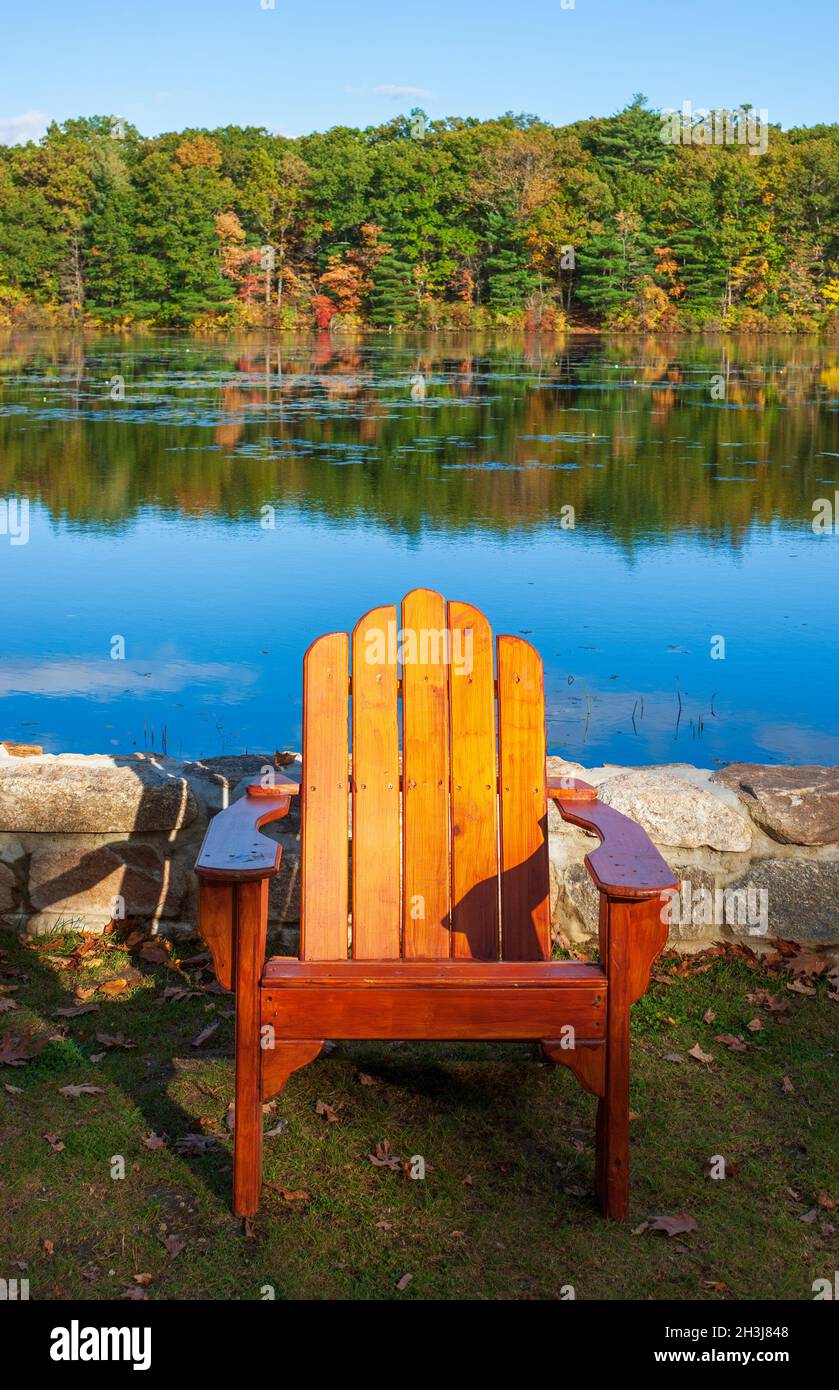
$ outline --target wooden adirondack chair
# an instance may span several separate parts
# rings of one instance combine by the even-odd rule
[[[570,1066],[583,1086],[597,1096],[596,1186],[603,1213],[619,1220],[628,1217],[629,1177],[628,1093],[630,1005],[643,994],[667,933],[665,904],[677,881],[640,826],[597,801],[595,789],[572,779],[546,780],[543,663],[532,645],[515,636],[498,636],[495,678],[491,626],[476,608],[420,588],[403,599],[398,664],[396,607],[374,608],[348,633],[330,633],[313,642],[304,658],[302,787],[277,773],[274,787],[257,786],[211,821],[198,860],[199,922],[221,984],[236,991],[235,1068],[234,1212],[244,1217],[256,1213],[261,1185],[262,1103],[281,1091],[292,1072],[318,1057],[324,1039],[526,1039],[540,1042],[547,1058]],[[566,820],[594,832],[602,841],[585,859],[600,896],[600,964],[551,962],[547,812],[549,797]],[[278,871],[282,848],[259,832],[261,825],[286,815],[296,792],[302,791],[302,892],[300,958],[265,957],[269,879]]]

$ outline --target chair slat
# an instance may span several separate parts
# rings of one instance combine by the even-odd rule
[[[500,635],[497,640],[501,842],[502,955],[505,960],[549,959],[550,953],[549,881],[545,757],[545,716],[542,660],[534,648],[520,638]]]
[[[403,772],[403,955],[408,958],[437,958],[450,956],[449,782],[447,632],[446,604],[440,594],[417,588],[404,598],[402,608]]]
[[[395,606],[374,609],[361,619],[353,633],[352,660],[352,760],[353,782],[352,893],[352,957],[357,960],[392,959],[400,957],[400,802],[396,643],[398,622]]]
[[[483,960],[498,959],[500,947],[498,885],[496,734],[492,631],[486,617],[471,605],[451,601],[447,607],[452,646],[449,673],[451,789],[452,952],[455,957]]]
[[[344,632],[324,635],[312,644],[304,658],[302,822],[301,958],[312,960],[346,959],[348,952],[348,638]]]

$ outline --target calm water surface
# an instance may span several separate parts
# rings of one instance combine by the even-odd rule
[[[184,339],[6,339],[0,343],[0,499],[29,498],[29,541],[17,546],[0,533],[0,737],[43,743],[51,751],[165,750],[176,756],[300,746],[302,653],[315,635],[352,625],[365,610],[424,584],[479,605],[497,630],[525,634],[545,657],[549,749],[586,762],[839,761],[839,535],[812,532],[813,502],[839,492],[839,348],[811,342],[374,337],[356,343],[302,340],[222,342]]]

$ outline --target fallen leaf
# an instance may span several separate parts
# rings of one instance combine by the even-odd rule
[[[336,1123],[340,1120],[337,1111],[338,1107],[333,1107],[321,1100],[317,1100],[315,1108],[315,1113],[322,1116],[330,1123]]]
[[[275,1192],[287,1203],[302,1202],[310,1202],[310,1195],[304,1190],[294,1190],[286,1187],[271,1183],[264,1184],[271,1190]]]
[[[714,1280],[700,1279],[699,1283],[701,1287],[709,1291],[724,1291],[729,1287],[725,1282]]]
[[[99,1094],[104,1093],[103,1088],[85,1083],[80,1084],[72,1084],[59,1088],[59,1093],[63,1095],[76,1098],[82,1095],[89,1094]]]
[[[168,944],[165,946],[158,938],[153,941],[146,941],[141,947],[138,954],[143,959],[149,963],[156,964],[161,964],[166,963],[169,959],[169,953],[171,949]]]
[[[264,1138],[281,1137],[287,1133],[288,1125],[288,1121],[282,1118],[277,1120],[276,1124],[271,1128],[264,1132]]]
[[[107,1048],[117,1048],[130,1049],[137,1045],[133,1042],[126,1039],[122,1033],[114,1035],[110,1035],[103,1033],[96,1033],[96,1040]]]
[[[373,1087],[380,1084],[377,1078],[362,1072],[358,1072],[358,1081],[362,1086]]]
[[[63,1150],[65,1146],[57,1133],[44,1133],[43,1137],[50,1145],[53,1152],[59,1152]]]
[[[829,1196],[830,1195],[822,1190],[817,1197],[817,1204],[823,1208],[830,1210],[835,1210],[837,1206],[837,1202]]]
[[[782,1079],[782,1089],[784,1093],[793,1093],[795,1089],[793,1084],[789,1076],[785,1074]]]
[[[141,1141],[145,1147],[151,1150],[159,1149],[165,1147],[165,1140],[153,1132],[146,1136],[142,1136]]]
[[[23,1092],[22,1088],[12,1085],[8,1083],[4,1083],[4,1089],[10,1094],[22,1094]]]
[[[404,1291],[413,1280],[413,1274],[407,1273],[402,1276],[396,1285],[397,1290]]]
[[[703,1016],[703,1021],[707,1024],[712,1023],[716,1018],[716,1014],[712,1009],[708,1008]]]
[[[177,1152],[184,1155],[197,1156],[202,1156],[218,1142],[215,1135],[189,1134],[176,1140],[174,1147]]]
[[[140,1273],[132,1276],[134,1283],[144,1287],[148,1286],[152,1282],[153,1276],[151,1273]]]
[[[12,1011],[17,1009],[18,1007],[17,1003],[12,999],[5,996],[0,996],[0,1012]]]
[[[646,1232],[650,1225],[650,1221],[644,1221],[632,1230],[632,1235],[640,1235]]]
[[[148,1295],[143,1288],[137,1287],[128,1287],[120,1296],[120,1301],[148,1301]]]
[[[641,1118],[641,1114],[639,1112],[629,1111],[628,1117],[630,1122],[639,1120]]]
[[[736,1053],[742,1053],[747,1051],[750,1045],[745,1043],[741,1038],[728,1034],[724,1034],[715,1036],[715,1040],[725,1045],[729,1051]]]
[[[206,1026],[191,1042],[191,1046],[195,1048],[199,1047],[211,1037],[220,1026],[220,1020],[215,1020]]]
[[[671,1052],[664,1055],[664,1060],[676,1063],[682,1063],[685,1059],[683,1055]]]
[[[161,1240],[171,1259],[175,1259],[183,1250],[186,1246],[187,1242],[182,1236],[174,1233]]]
[[[45,1046],[44,1040],[33,1040],[28,1030],[19,1036],[9,1032],[0,1037],[0,1064],[12,1066],[19,1066],[23,1065]]]
[[[688,1055],[698,1061],[707,1064],[713,1062],[713,1056],[703,1051],[698,1042],[690,1050]]]
[[[401,1167],[401,1159],[392,1153],[389,1140],[385,1139],[375,1145],[375,1154],[367,1154],[369,1160],[375,1167],[384,1167],[395,1170]]]
[[[680,1234],[690,1233],[699,1229],[695,1220],[683,1212],[672,1216],[665,1215],[654,1218],[649,1227],[651,1231],[664,1233],[671,1237]]]
[[[763,1026],[760,1018],[756,1016],[746,1026],[749,1031],[754,1032],[761,1031]]]
[[[817,1219],[818,1213],[817,1209],[815,1207],[798,1218],[802,1223],[813,1223]]]
[[[51,1256],[54,1252],[54,1243],[51,1239],[42,1238],[41,1243],[41,1247],[45,1254]]]
[[[129,983],[124,977],[118,977],[106,981],[97,987],[99,992],[109,997],[117,997],[125,993],[129,988]]]
[[[788,983],[786,987],[789,991],[808,996],[815,996],[818,990],[813,986],[809,986],[803,983],[799,979],[795,979]]]
[[[93,1003],[85,1003],[75,1006],[70,1006],[58,1008],[54,1011],[53,1016],[70,1018],[80,1016],[98,1009],[100,1005]]]

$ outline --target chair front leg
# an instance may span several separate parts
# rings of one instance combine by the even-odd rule
[[[621,899],[602,892],[600,908],[600,956],[608,977],[606,1041],[606,1093],[598,1103],[596,1137],[596,1188],[602,1211],[609,1219],[626,1220],[629,1214],[629,1105],[630,1007],[646,988],[653,960],[666,943],[669,897],[660,895],[642,899]]]
[[[234,956],[235,1002],[235,1105],[233,1195],[234,1213],[242,1217],[253,1217],[258,1208],[262,1176],[262,1102],[260,1039],[260,983],[265,959],[269,879],[237,883],[235,887]]]

